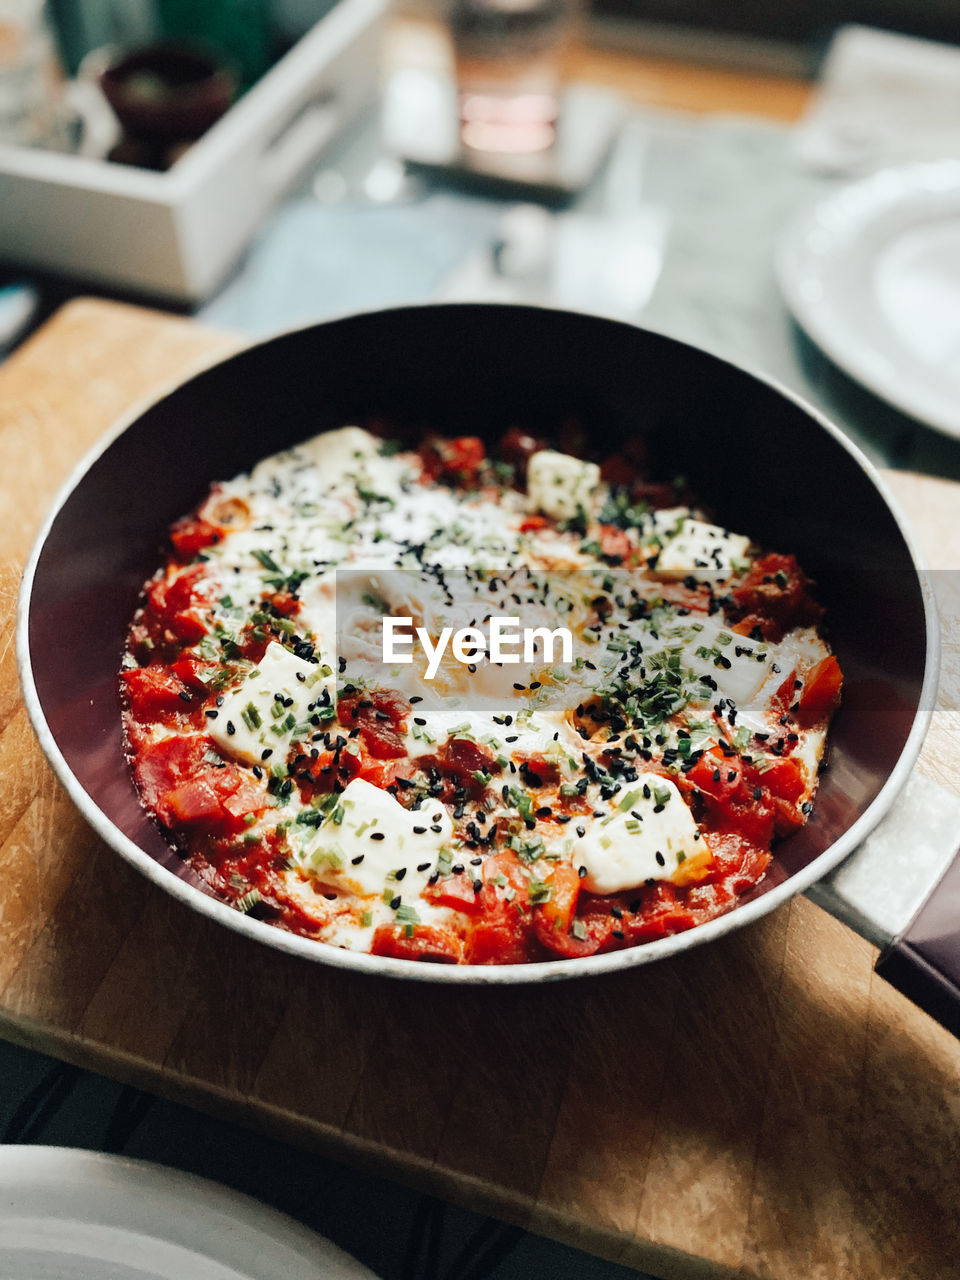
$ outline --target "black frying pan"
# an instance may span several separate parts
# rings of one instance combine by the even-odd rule
[[[421,980],[483,983],[544,981],[638,965],[706,941],[773,908],[835,866],[876,824],[911,771],[929,717],[937,673],[936,626],[909,543],[869,464],[820,416],[775,386],[690,346],[624,324],[557,311],[497,304],[414,307],[356,316],[288,333],[242,352],[190,379],[128,423],[68,487],[36,547],[22,590],[19,640],[24,692],[33,722],[53,766],[88,820],[118,852],[171,892],[240,933],[313,960]],[[688,932],[624,952],[502,968],[434,966],[337,950],[246,917],[214,898],[171,850],[140,806],[123,759],[117,681],[126,626],[142,584],[157,566],[169,523],[199,502],[212,480],[230,477],[281,447],[373,414],[454,434],[478,434],[494,442],[510,424],[551,428],[573,413],[607,451],[640,430],[665,476],[682,473],[719,519],[773,549],[793,552],[816,581],[845,678],[843,705],[833,724],[829,758],[812,821],[781,845],[765,881],[729,914]]]

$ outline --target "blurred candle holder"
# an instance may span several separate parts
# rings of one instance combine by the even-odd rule
[[[520,155],[546,151],[556,142],[568,53],[575,27],[577,0],[450,0],[449,20],[454,52],[461,143],[472,151]]]

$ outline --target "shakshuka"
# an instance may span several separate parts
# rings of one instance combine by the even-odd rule
[[[513,427],[491,451],[478,438],[431,435],[397,444],[373,425],[328,431],[213,487],[197,511],[172,526],[168,559],[150,580],[129,627],[121,681],[126,746],[141,801],[203,880],[236,909],[334,947],[414,960],[461,964],[510,964],[581,956],[629,947],[685,930],[727,911],[765,876],[777,841],[803,825],[812,809],[828,726],[840,697],[842,672],[819,631],[823,611],[795,558],[714,523],[680,481],[653,481],[641,439],[591,461],[581,439],[537,439]],[[439,644],[462,624],[473,647]],[[503,635],[499,651],[484,640],[497,619]],[[385,648],[385,619],[392,619],[394,648]]]

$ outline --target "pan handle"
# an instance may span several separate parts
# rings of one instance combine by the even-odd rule
[[[876,965],[876,972],[960,1039],[960,857],[955,857],[942,878],[904,933],[893,941],[881,955]]]
[[[806,895],[882,950],[875,971],[960,1039],[960,815],[960,798],[914,771],[889,812],[859,848],[837,868],[809,889]]]

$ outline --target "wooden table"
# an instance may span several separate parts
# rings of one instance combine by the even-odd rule
[[[567,60],[570,79],[595,84],[618,92],[635,105],[701,113],[724,112],[753,114],[792,123],[801,116],[814,90],[811,82],[802,78],[723,66],[706,66],[672,58],[595,46],[582,38],[575,42]],[[408,0],[388,26],[384,47],[385,72],[410,67],[432,70],[451,70],[452,52],[447,29],[440,23],[409,11],[417,7]]]
[[[12,635],[18,575],[45,508],[78,456],[132,403],[237,342],[184,321],[110,303],[80,300],[65,308],[0,370],[0,595],[5,637],[0,675],[0,1033],[13,1040],[362,1166],[663,1277],[761,1277],[779,1280],[943,1280],[957,1274],[960,1209],[960,1045],[872,974],[873,949],[803,899],[709,947],[623,975],[538,989],[454,990],[376,981],[295,961],[229,934],[166,896],[108,850],[79,819],[40,756],[17,692]],[[960,564],[953,484],[893,474],[890,481],[942,556]],[[957,758],[957,717],[951,712],[937,724],[938,755]],[[960,784],[955,763],[939,775]]]

